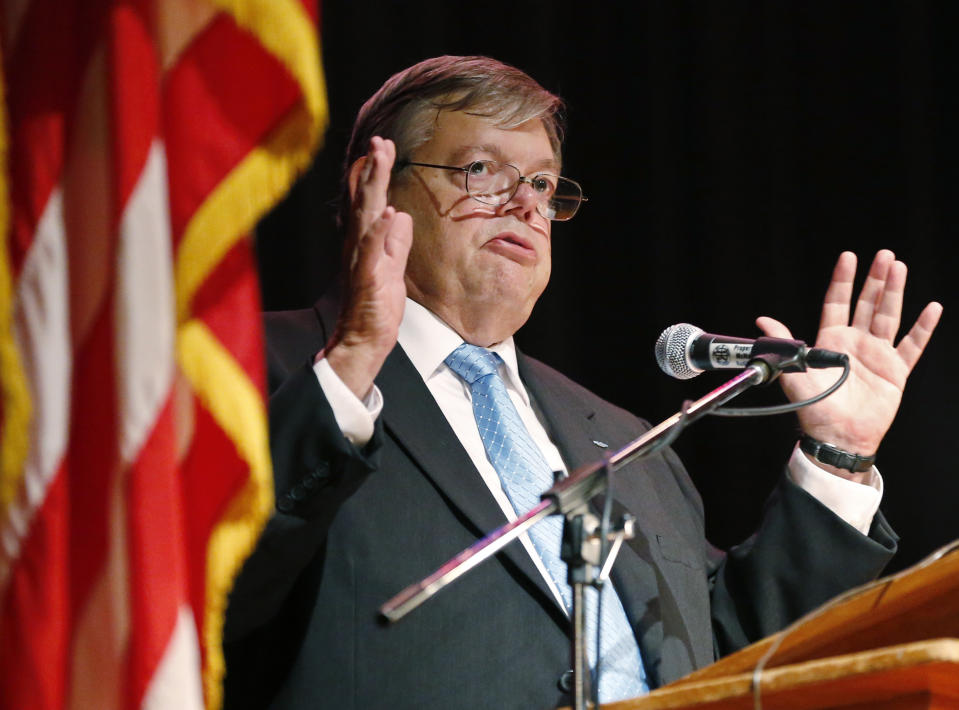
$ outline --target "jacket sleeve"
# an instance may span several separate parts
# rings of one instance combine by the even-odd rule
[[[876,578],[896,551],[898,538],[881,513],[876,515],[868,536],[863,535],[794,483],[786,474],[767,502],[759,530],[746,541],[724,554],[712,548],[706,552],[710,561],[711,615],[716,656],[726,655],[781,629],[838,594]]]
[[[339,507],[376,468],[383,437],[382,425],[377,423],[371,440],[360,450],[343,436],[309,362],[300,367],[270,397],[270,442],[274,473],[276,508],[253,552],[241,570],[230,597],[223,640],[228,643],[244,636],[275,618],[294,593],[294,589],[308,565],[322,553],[327,532]]]

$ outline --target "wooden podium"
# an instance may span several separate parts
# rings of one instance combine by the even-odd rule
[[[644,697],[602,706],[614,710],[752,710],[759,707],[765,710],[800,710],[821,709],[866,710],[959,709],[959,639],[942,639],[891,646],[880,649],[777,667],[762,674],[758,706],[752,686],[753,673],[744,673],[703,681],[683,681],[663,687]]]
[[[603,705],[611,710],[754,710],[875,709],[898,710],[959,708],[959,545],[937,558],[929,558],[912,568],[847,593],[814,611],[789,628],[640,698]],[[753,687],[758,675],[758,692]]]

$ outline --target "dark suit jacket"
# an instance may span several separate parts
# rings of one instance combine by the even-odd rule
[[[386,401],[372,440],[360,451],[342,436],[311,367],[312,357],[327,341],[335,311],[323,301],[314,309],[267,316],[271,390],[270,414],[277,510],[232,592],[225,635],[227,708],[543,708],[571,702],[558,681],[569,666],[569,623],[523,548],[514,543],[397,624],[388,626],[376,616],[381,603],[507,521],[401,347],[393,349],[376,381]],[[638,534],[621,552],[611,576],[635,631],[652,685],[667,683],[777,629],[839,592],[876,576],[894,552],[895,536],[880,515],[866,538],[784,477],[770,501],[759,533],[725,556],[705,542],[702,501],[676,455],[668,451],[632,464],[616,473],[615,502],[637,516]],[[520,373],[551,436],[571,471],[601,456],[594,439],[619,448],[648,428],[648,424],[599,398],[543,364],[519,354]]]

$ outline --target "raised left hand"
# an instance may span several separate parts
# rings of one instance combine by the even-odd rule
[[[907,378],[923,352],[942,313],[942,306],[935,302],[927,304],[907,334],[895,345],[900,324],[907,269],[888,249],[876,254],[860,294],[850,324],[850,313],[857,259],[852,252],[843,252],[837,261],[825,298],[815,346],[847,354],[850,358],[851,372],[846,382],[828,398],[798,411],[801,428],[808,435],[848,451],[866,456],[875,453],[898,410]],[[780,379],[785,393],[792,402],[807,399],[829,387],[838,375],[835,369],[811,370],[805,373],[785,374]],[[793,338],[785,324],[768,317],[761,317],[755,322],[767,336]],[[858,478],[846,472],[832,470],[845,477]]]

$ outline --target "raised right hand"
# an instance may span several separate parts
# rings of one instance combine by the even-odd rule
[[[351,166],[350,187],[352,200],[345,252],[346,265],[348,269],[345,302],[333,337],[322,353],[341,380],[361,399],[366,397],[381,366],[396,342],[405,304],[406,291],[404,275],[412,240],[412,219],[407,213],[399,212],[387,204],[387,192],[395,156],[395,145],[389,140],[373,136],[367,155]]]

